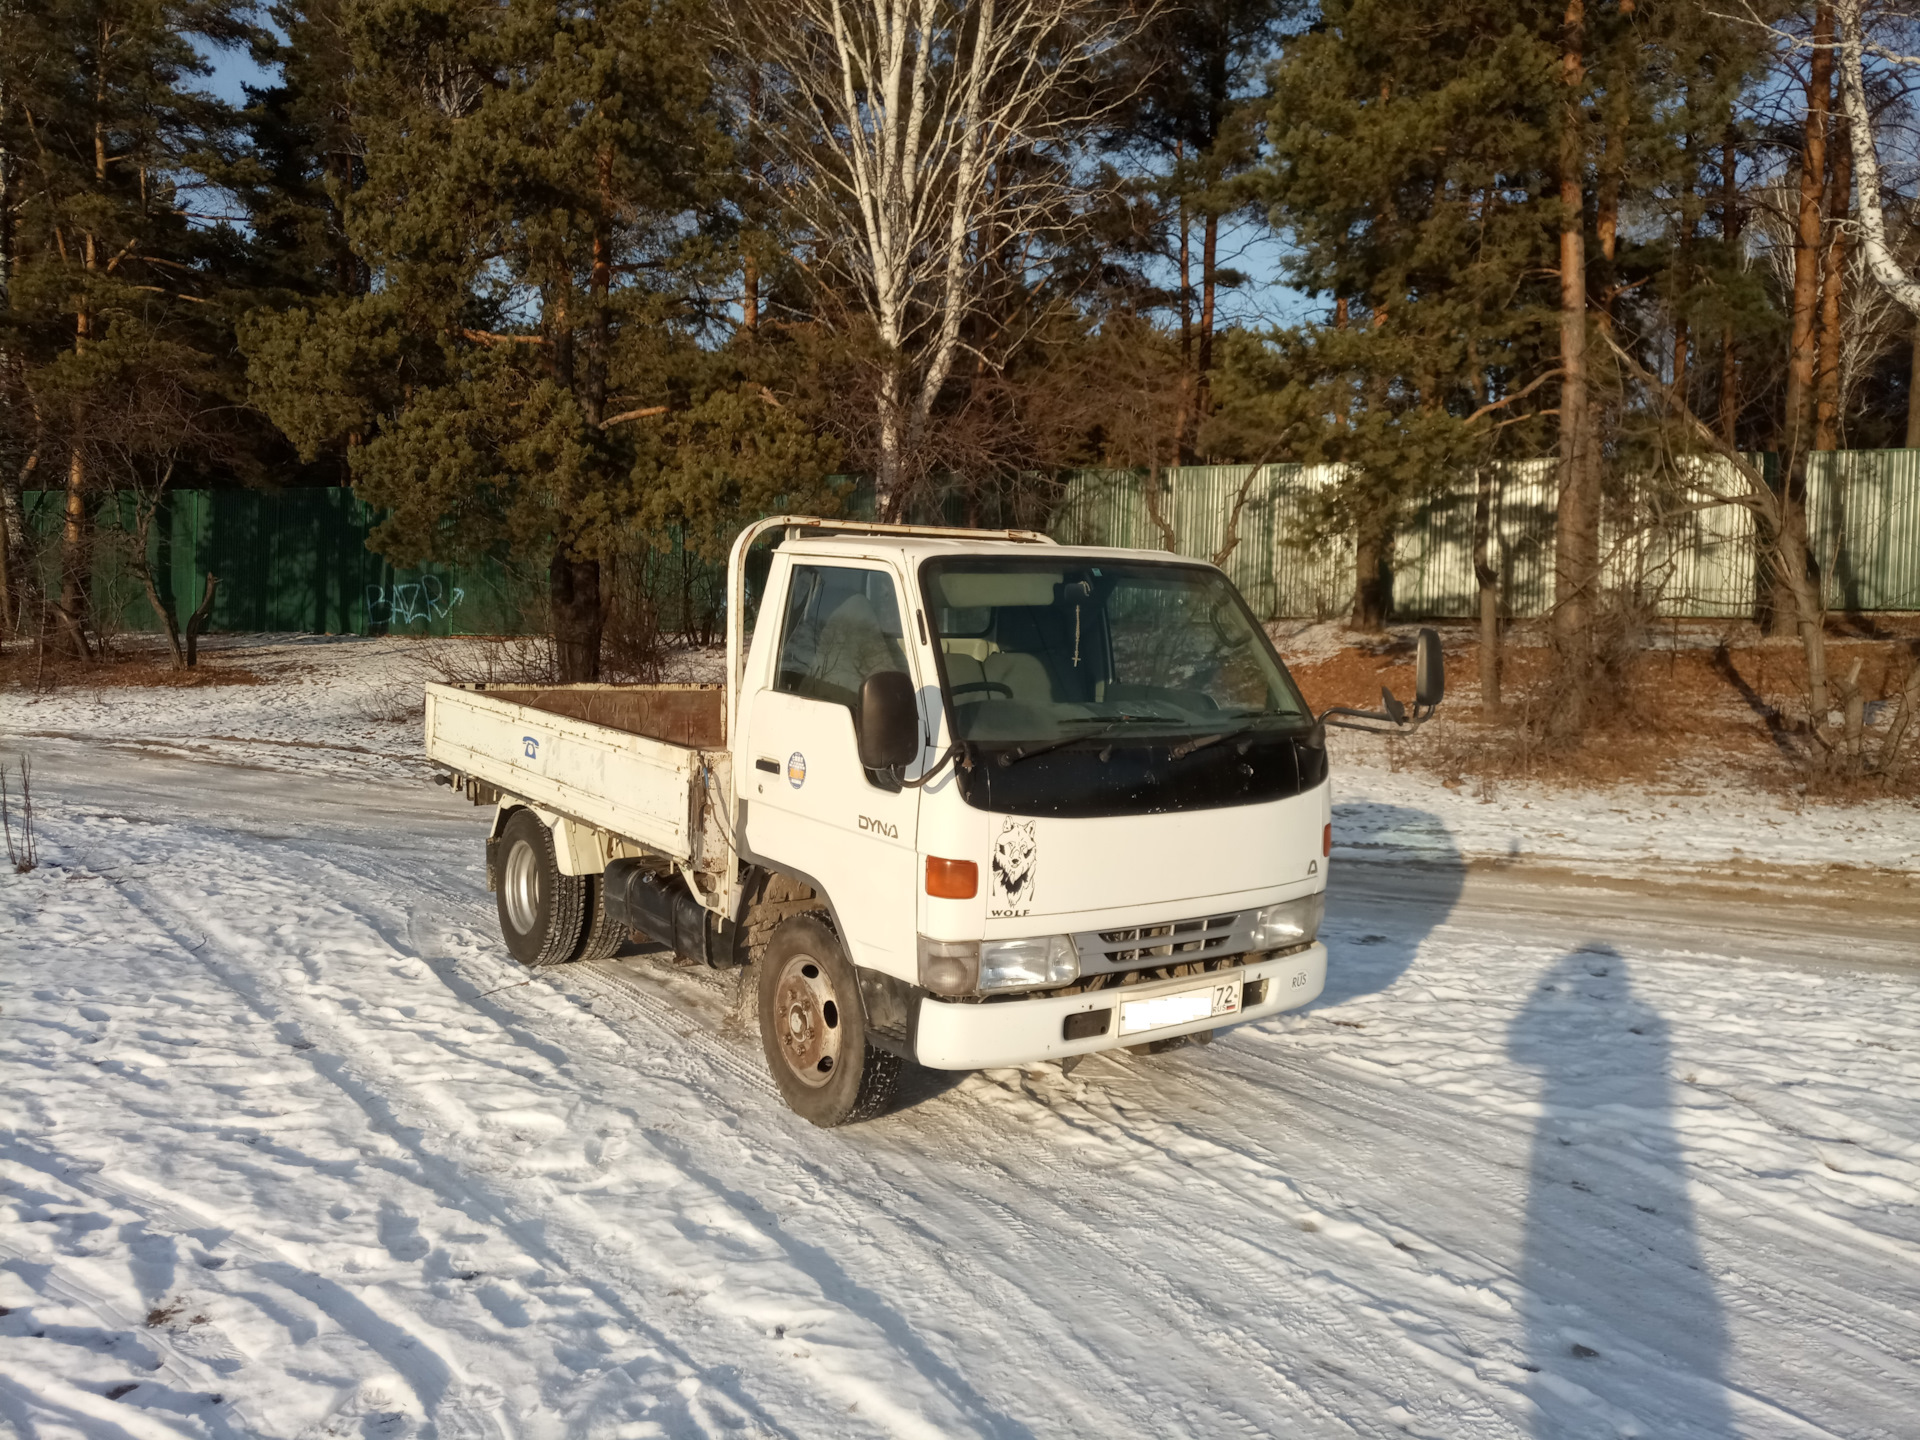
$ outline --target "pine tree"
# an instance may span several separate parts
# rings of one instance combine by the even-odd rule
[[[344,12],[355,185],[324,176],[329,206],[364,283],[254,319],[244,338],[258,399],[307,453],[345,441],[356,490],[387,513],[371,542],[398,563],[499,549],[547,561],[552,634],[563,681],[597,676],[604,604],[600,569],[641,524],[703,518],[817,481],[833,457],[801,415],[767,388],[754,347],[722,350],[715,291],[734,265],[714,236],[732,153],[711,119],[709,79],[692,4],[619,1],[558,10],[519,0],[479,13],[449,0],[359,0]]]
[[[93,653],[89,590],[93,510],[102,491],[194,451],[205,455],[245,444],[234,407],[240,382],[232,358],[232,317],[246,304],[240,235],[200,206],[217,203],[204,181],[231,160],[237,121],[233,108],[194,86],[210,68],[194,43],[243,44],[252,37],[245,0],[52,0],[10,11],[0,32],[0,72],[7,76],[0,116],[10,192],[5,337],[8,439],[22,470],[65,488],[62,577],[51,603],[60,649],[77,657]]]
[[[1209,411],[1220,291],[1247,283],[1247,276],[1221,262],[1222,226],[1250,205],[1251,195],[1240,179],[1258,161],[1265,72],[1306,7],[1301,0],[1204,0],[1159,9],[1121,51],[1111,83],[1129,98],[1117,113],[1110,143],[1133,182],[1127,189],[1152,196],[1154,244],[1178,276],[1171,307],[1177,319],[1185,408],[1181,413],[1176,448],[1190,452],[1200,419]]]
[[[370,274],[350,240],[348,218],[365,181],[364,140],[356,129],[351,88],[353,74],[347,27],[353,0],[278,0],[267,9],[272,25],[256,46],[256,62],[278,73],[278,83],[252,91],[246,117],[249,141],[244,161],[226,178],[246,206],[262,283],[277,291],[283,303],[299,297],[361,295],[370,287]]]
[[[1560,454],[1554,631],[1574,675],[1591,671],[1599,590],[1603,458],[1622,444],[1611,367],[1591,364],[1594,334],[1658,353],[1653,365],[1683,381],[1696,271],[1727,259],[1700,238],[1704,138],[1725,132],[1735,98],[1756,67],[1756,42],[1734,25],[1677,4],[1572,0],[1562,14],[1496,0],[1450,6],[1337,0],[1276,67],[1267,129],[1274,152],[1266,170],[1276,222],[1296,240],[1298,282],[1335,302],[1336,318],[1307,351],[1320,366],[1351,362],[1322,416],[1329,446],[1354,456],[1359,546],[1355,620],[1376,625],[1384,614],[1380,566],[1392,510],[1419,484],[1439,484],[1471,457],[1540,446],[1550,437],[1518,408],[1549,408]],[[1418,439],[1361,443],[1380,411],[1388,428]]]
[[[1345,0],[1323,6],[1320,26],[1292,43],[1274,71],[1266,124],[1271,153],[1262,177],[1275,225],[1294,242],[1293,276],[1302,289],[1333,301],[1333,320],[1281,339],[1302,457],[1342,461],[1345,478],[1332,494],[1332,514],[1356,536],[1355,625],[1376,630],[1389,613],[1392,528],[1407,503],[1422,492],[1454,483],[1467,460],[1539,441],[1539,424],[1514,407],[1533,400],[1552,365],[1547,349],[1551,299],[1541,279],[1552,258],[1541,206],[1550,171],[1551,50],[1540,29],[1500,0],[1457,6],[1412,6],[1393,0]]]

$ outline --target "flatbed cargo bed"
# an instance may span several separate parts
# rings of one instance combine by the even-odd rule
[[[725,686],[717,684],[583,684],[534,686],[494,684],[468,687],[473,691],[514,704],[683,746],[716,749],[725,745]]]
[[[689,869],[722,873],[728,868],[721,827],[712,822],[714,799],[727,793],[730,760],[725,745],[725,688],[718,685],[427,685],[425,733],[427,758],[456,774],[541,809],[629,841]]]

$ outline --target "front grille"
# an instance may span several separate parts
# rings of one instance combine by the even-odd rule
[[[1185,963],[1233,955],[1250,949],[1253,913],[1243,912],[1093,932],[1083,932],[1073,935],[1083,974]]]

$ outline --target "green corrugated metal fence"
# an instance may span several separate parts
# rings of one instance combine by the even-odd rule
[[[244,490],[183,490],[171,492],[155,515],[146,547],[158,590],[182,621],[198,605],[208,572],[220,577],[209,629],[230,632],[478,634],[510,633],[520,628],[531,581],[500,561],[397,569],[365,546],[376,515],[344,487],[269,492]],[[161,627],[128,561],[136,519],[132,496],[108,496],[95,512],[94,611],[101,621],[127,631],[153,631]],[[52,541],[61,526],[64,492],[31,491],[22,496],[31,531]],[[48,581],[58,566],[58,541],[44,547]]]
[[[1811,549],[1825,579],[1827,603],[1831,609],[1849,611],[1920,610],[1920,450],[1823,452],[1808,457],[1808,509]]]

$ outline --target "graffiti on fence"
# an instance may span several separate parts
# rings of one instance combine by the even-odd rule
[[[397,582],[389,587],[374,585],[366,587],[367,622],[371,625],[406,625],[417,622],[429,623],[446,617],[464,598],[464,590],[456,586],[449,592],[438,577],[429,575],[412,582]]]

